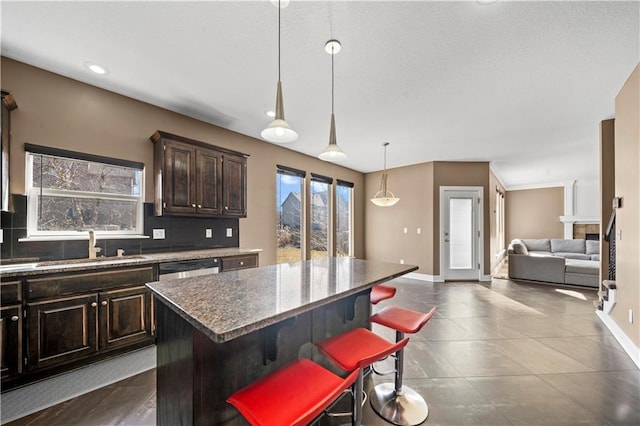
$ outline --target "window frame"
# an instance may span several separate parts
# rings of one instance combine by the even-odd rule
[[[60,240],[85,239],[89,230],[74,230],[70,229],[62,231],[38,230],[39,210],[39,196],[64,197],[107,200],[114,201],[136,202],[136,225],[134,230],[94,230],[96,236],[103,238],[144,238],[144,227],[145,171],[144,164],[125,160],[115,159],[54,148],[25,144],[25,160],[26,164],[25,183],[27,199],[27,239],[45,239]],[[33,175],[34,159],[39,155],[100,164],[118,167],[126,167],[135,170],[140,173],[140,194],[136,195],[105,193],[89,191],[81,191],[61,189],[41,188],[33,185]]]
[[[338,232],[339,216],[338,189],[339,187],[348,188],[349,196],[348,214],[349,232],[348,242],[349,244],[349,252],[344,257],[354,257],[354,205],[354,184],[350,182],[339,179],[336,179],[336,183],[334,186],[335,210],[335,223],[334,230],[335,252],[335,256],[338,256]]]

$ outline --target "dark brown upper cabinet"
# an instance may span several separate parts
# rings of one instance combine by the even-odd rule
[[[156,131],[150,138],[155,145],[154,153],[155,203],[154,213],[158,216],[165,215],[224,217],[246,217],[246,154],[214,146],[198,141],[160,131]]]

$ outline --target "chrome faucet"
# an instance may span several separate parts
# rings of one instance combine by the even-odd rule
[[[89,230],[89,259],[96,259],[97,255],[97,253],[101,252],[101,248],[99,247],[95,247],[96,241],[94,230]]]

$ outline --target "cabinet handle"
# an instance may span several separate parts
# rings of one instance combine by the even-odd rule
[[[103,306],[105,306],[109,303],[106,301],[107,300],[101,302],[102,307]]]
[[[228,206],[225,206],[225,210],[228,210],[229,209]]]
[[[243,266],[244,264],[244,263],[242,260],[240,263],[240,266]]]
[[[197,208],[198,206],[198,208],[202,208],[202,205],[198,204]]]
[[[12,322],[14,322],[18,321],[19,317],[17,316],[12,316],[11,319]]]
[[[96,307],[97,306],[97,302],[92,302],[91,305],[91,307]]]
[[[196,206],[196,204],[192,204],[192,208],[195,208]]]

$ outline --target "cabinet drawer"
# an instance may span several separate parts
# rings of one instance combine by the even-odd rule
[[[32,300],[42,298],[48,298],[80,293],[87,293],[106,289],[126,286],[134,284],[144,284],[154,280],[154,268],[150,266],[146,267],[123,270],[105,270],[89,273],[61,275],[53,277],[31,279],[27,280],[27,287],[28,289],[27,298]]]
[[[21,282],[19,281],[0,282],[0,302],[2,306],[13,304],[20,302],[22,298],[21,293]]]
[[[225,258],[222,258],[222,271],[226,271],[257,267],[258,265],[258,255],[247,255],[245,256],[241,256]]]

